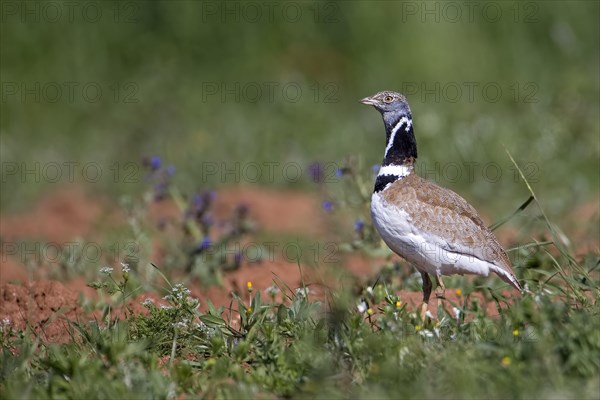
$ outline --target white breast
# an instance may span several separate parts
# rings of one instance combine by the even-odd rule
[[[393,251],[412,263],[420,270],[433,275],[468,274],[474,274],[488,276],[491,268],[496,269],[492,264],[472,256],[461,254],[451,251],[448,242],[439,236],[417,229],[412,222],[412,218],[407,212],[392,204],[387,203],[382,197],[380,192],[372,194],[371,211],[372,219],[375,227],[384,241]]]

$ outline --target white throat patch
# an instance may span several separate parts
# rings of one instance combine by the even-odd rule
[[[414,168],[412,165],[394,165],[390,165],[382,166],[378,172],[378,176],[391,175],[397,176],[401,178],[408,176],[412,172]]]

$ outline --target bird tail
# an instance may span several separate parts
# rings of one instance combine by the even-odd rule
[[[509,284],[513,287],[521,292],[523,291],[523,290],[515,275],[510,271],[506,271],[505,269],[499,267],[493,266],[492,271],[498,275],[501,279]]]

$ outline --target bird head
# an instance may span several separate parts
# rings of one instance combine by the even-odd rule
[[[387,91],[383,91],[364,98],[360,101],[365,104],[374,106],[378,111],[384,115],[388,113],[406,115],[410,115],[411,113],[410,108],[406,99],[403,95],[395,92]]]
[[[382,115],[388,134],[398,122],[407,119],[411,122],[410,124],[412,129],[412,116],[410,108],[406,99],[403,95],[395,92],[387,91],[383,91],[362,99],[361,103],[374,106]]]

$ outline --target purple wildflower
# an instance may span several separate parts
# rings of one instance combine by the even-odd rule
[[[322,183],[324,180],[325,176],[325,172],[323,166],[318,162],[314,162],[309,165],[308,168],[309,175],[314,183]]]
[[[192,199],[193,206],[197,208],[202,208],[204,204],[204,202],[203,195],[200,193],[195,193]]]
[[[160,157],[158,156],[152,156],[149,162],[150,167],[152,171],[158,170],[161,166],[162,165],[162,161]]]
[[[205,227],[209,227],[213,225],[214,224],[214,220],[212,216],[210,215],[203,215],[200,221],[201,225]]]
[[[324,210],[328,212],[332,212],[334,208],[334,206],[333,202],[329,201],[324,201],[322,204]]]
[[[201,242],[199,243],[197,247],[198,251],[201,251],[209,249],[212,245],[212,242],[208,236],[205,236]]]
[[[237,269],[241,264],[242,260],[242,253],[239,251],[235,253],[234,258],[234,264]]]
[[[202,219],[203,217],[209,209],[213,200],[216,196],[215,191],[205,191],[194,194],[191,200],[188,216],[192,216],[198,223],[202,223]]]
[[[364,227],[364,221],[363,221],[360,219],[359,219],[355,221],[354,228],[356,232],[361,232]]]

